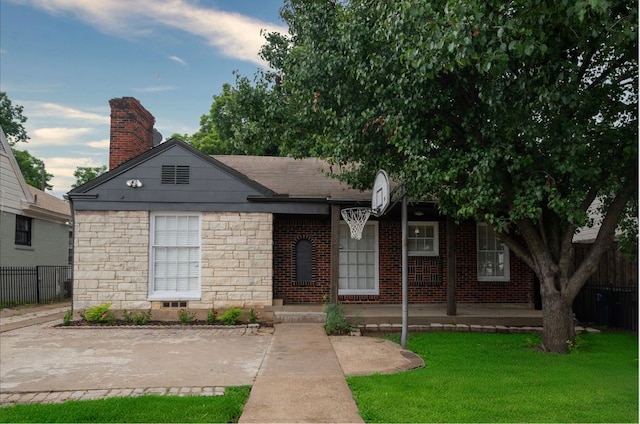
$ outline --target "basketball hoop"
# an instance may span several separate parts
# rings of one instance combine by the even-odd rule
[[[341,214],[343,218],[349,226],[352,239],[360,240],[362,236],[362,232],[365,225],[372,211],[371,208],[355,207],[353,208],[347,208],[341,210]]]

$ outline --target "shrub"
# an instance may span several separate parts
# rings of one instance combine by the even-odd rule
[[[132,320],[135,325],[145,325],[151,320],[152,314],[150,310],[148,311],[138,313],[133,316]]]
[[[123,319],[125,323],[129,324],[142,325],[146,325],[151,319],[152,314],[150,310],[142,312],[136,313],[132,313],[134,312],[127,310],[123,310]]]
[[[325,308],[326,318],[325,330],[328,335],[336,335],[349,333],[352,329],[344,316],[343,308],[342,305],[331,303],[332,304],[327,304]]]
[[[251,324],[253,324],[257,323],[258,319],[258,317],[254,309],[250,309],[249,314],[248,322]]]
[[[240,308],[232,307],[227,309],[224,313],[220,315],[219,320],[225,325],[234,325],[238,324],[240,320],[240,316],[242,315],[242,311]]]
[[[71,310],[67,310],[62,319],[63,321],[63,325],[66,326],[70,326],[73,318],[73,314]]]
[[[125,309],[124,311],[123,309],[123,319],[125,323],[133,323],[133,313],[130,311]]]
[[[109,301],[100,305],[95,306],[87,309],[82,316],[87,321],[93,323],[102,323],[111,324],[115,323],[116,318],[114,312],[110,310],[111,304]]]
[[[184,309],[180,309],[178,313],[178,317],[180,322],[183,324],[187,324],[192,322],[196,319],[195,314],[194,312],[191,312]]]
[[[212,310],[208,311],[206,320],[207,324],[215,324],[217,321],[217,310],[216,312],[213,308]]]

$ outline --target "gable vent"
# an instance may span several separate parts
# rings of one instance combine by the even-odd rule
[[[161,175],[161,184],[190,184],[190,166],[167,165],[163,165]]]

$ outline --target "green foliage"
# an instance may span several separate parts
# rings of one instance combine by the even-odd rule
[[[11,146],[12,146],[17,142],[28,142],[29,137],[26,132],[24,125],[28,119],[22,114],[24,108],[18,105],[14,105],[5,92],[0,92],[0,126],[5,134]]]
[[[194,312],[183,309],[178,310],[178,317],[179,321],[183,324],[187,324],[192,322],[195,321],[196,317]]]
[[[222,324],[227,325],[235,325],[240,322],[240,318],[242,314],[242,309],[234,307],[230,307],[224,312],[220,315],[219,320]]]
[[[94,306],[85,310],[82,314],[83,318],[87,321],[93,323],[100,323],[111,324],[115,323],[116,319],[115,315],[113,311],[109,309],[112,305],[110,302],[106,302],[99,305]]]
[[[71,310],[67,310],[64,315],[62,319],[64,327],[65,326],[70,326],[73,319],[73,313]]]
[[[490,224],[513,252],[535,271],[547,296],[560,289],[563,299],[573,299],[589,275],[587,271],[613,240],[615,229],[638,190],[638,7],[627,0],[598,1],[522,2],[452,0],[416,1],[357,0],[346,2],[287,0],[280,14],[289,27],[289,34],[268,34],[261,54],[273,70],[258,73],[252,86],[247,79],[237,79],[235,90],[249,95],[252,90],[265,91],[256,101],[238,104],[241,120],[253,134],[269,140],[279,140],[279,149],[297,156],[311,153],[328,159],[341,170],[340,178],[357,188],[370,188],[377,170],[385,168],[393,179],[406,182],[411,200],[437,199],[440,211],[460,221],[470,219]],[[607,205],[596,248],[575,272],[569,267],[572,262],[571,239],[576,229],[588,223],[587,207],[598,197]],[[565,333],[554,338],[559,341],[571,338],[567,326],[549,326]],[[567,349],[562,341],[552,349]]]
[[[27,143],[29,138],[24,125],[28,119],[22,114],[24,108],[18,105],[14,105],[5,92],[0,92],[0,126],[5,134],[10,145],[13,146],[18,142],[22,142]],[[43,187],[43,171],[44,173],[44,185],[46,189],[50,189],[54,188],[48,183],[54,176],[46,172],[43,160],[33,157],[28,151],[19,150],[12,147],[12,150],[25,181],[31,186],[45,190]]]
[[[351,331],[351,327],[344,316],[343,305],[332,303],[325,305],[326,321],[325,326],[325,330],[328,335],[334,335],[347,334]]]
[[[207,154],[234,154],[275,156],[284,154],[280,149],[276,133],[265,134],[268,127],[267,118],[262,114],[267,110],[266,105],[270,100],[272,94],[268,88],[268,84],[258,82],[254,87],[247,78],[237,76],[235,88],[228,84],[223,84],[222,93],[213,96],[213,101],[209,114],[201,117],[199,130],[187,139],[193,146]]]
[[[431,332],[410,335],[407,348],[422,357],[426,363],[426,368],[398,374],[346,377],[364,422],[638,422],[638,352],[637,335],[630,333],[581,334],[579,346],[568,355],[546,355],[531,347],[531,336],[527,334],[504,334]]]
[[[0,422],[51,422],[70,423],[97,422],[107,423],[140,422],[168,423],[185,422],[222,423],[237,422],[242,414],[243,407],[248,399],[250,391],[250,386],[239,386],[237,387],[226,387],[224,396],[187,396],[183,397],[171,396],[157,396],[123,397],[86,401],[70,401],[58,404],[28,404],[4,407],[0,409]]]
[[[217,310],[216,312],[213,308],[212,310],[208,311],[206,319],[206,323],[209,324],[215,324],[217,321]]]
[[[150,310],[136,313],[128,310],[123,310],[123,319],[126,323],[138,325],[146,325],[150,321],[152,317],[152,313]]]
[[[72,185],[72,189],[78,187],[103,174],[108,171],[106,165],[95,167],[77,167],[73,174],[77,181]]]
[[[250,309],[249,314],[248,321],[250,324],[254,324],[258,322],[258,316],[254,309]]]
[[[151,320],[152,316],[152,314],[150,310],[138,313],[133,316],[133,320],[134,324],[139,325],[145,325]]]
[[[12,149],[12,150],[21,172],[27,184],[35,188],[43,189],[42,185],[42,174],[44,171],[45,177],[45,188],[50,190],[54,187],[49,182],[53,177],[53,175],[46,172],[45,164],[42,160],[33,156],[27,151]]]

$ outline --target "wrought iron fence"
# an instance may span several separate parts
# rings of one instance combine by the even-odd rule
[[[574,301],[573,306],[575,316],[579,322],[630,330],[638,332],[638,288],[631,286],[591,285],[587,284],[580,292]]]
[[[0,306],[11,306],[28,303],[48,303],[56,301],[60,301],[71,298],[72,292],[71,266],[37,266],[35,267],[0,267]]]

